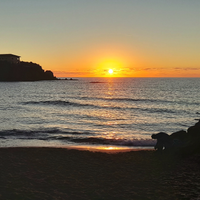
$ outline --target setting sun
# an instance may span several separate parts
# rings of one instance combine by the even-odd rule
[[[113,58],[109,58],[111,59],[104,59],[99,62],[99,64],[97,61],[96,70],[95,68],[95,73],[99,75],[97,76],[106,77],[121,77],[122,75],[121,71],[122,71],[123,68],[124,70],[124,64],[121,60]]]
[[[113,70],[111,69],[108,70],[109,74],[113,74]]]

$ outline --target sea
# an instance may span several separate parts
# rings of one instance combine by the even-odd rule
[[[156,141],[151,139],[151,135],[161,132],[165,132],[169,134],[181,130],[185,130],[196,123],[195,119],[200,119],[200,78],[79,78],[74,80],[66,79],[50,81],[22,82],[0,82],[0,147],[64,147],[110,148],[117,148],[140,149],[153,148]]]

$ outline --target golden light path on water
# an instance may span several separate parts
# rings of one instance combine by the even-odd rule
[[[148,150],[152,150],[154,149],[149,147],[147,148],[125,147],[108,146],[89,146],[85,145],[87,146],[73,146],[68,148],[71,149],[84,150],[93,152],[97,152],[112,153],[117,153],[124,152],[137,151]],[[67,147],[65,147],[67,148],[69,147]]]
[[[153,150],[153,147],[133,147],[135,146],[129,147],[108,146],[98,145],[92,145],[94,146],[88,145],[73,145],[61,144],[57,142],[49,142],[48,144],[44,142],[37,143],[39,142],[35,140],[28,141],[24,141],[16,138],[14,146],[12,140],[7,140],[7,142],[5,143],[0,142],[1,149],[2,148],[20,148],[18,147],[25,148],[45,148],[43,147],[50,148],[62,148],[72,150],[88,151],[93,152],[112,153],[118,153],[134,151]]]

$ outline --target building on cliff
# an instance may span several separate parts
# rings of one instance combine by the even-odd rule
[[[11,63],[16,64],[20,62],[20,56],[19,56],[12,54],[0,54],[0,61],[5,61]]]

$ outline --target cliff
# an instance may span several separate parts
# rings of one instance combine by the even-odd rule
[[[51,80],[57,80],[57,79],[53,74],[52,72],[48,70],[46,71],[43,70],[41,66],[35,63],[29,62],[20,62],[16,64],[4,61],[0,61],[0,81],[32,81]]]

